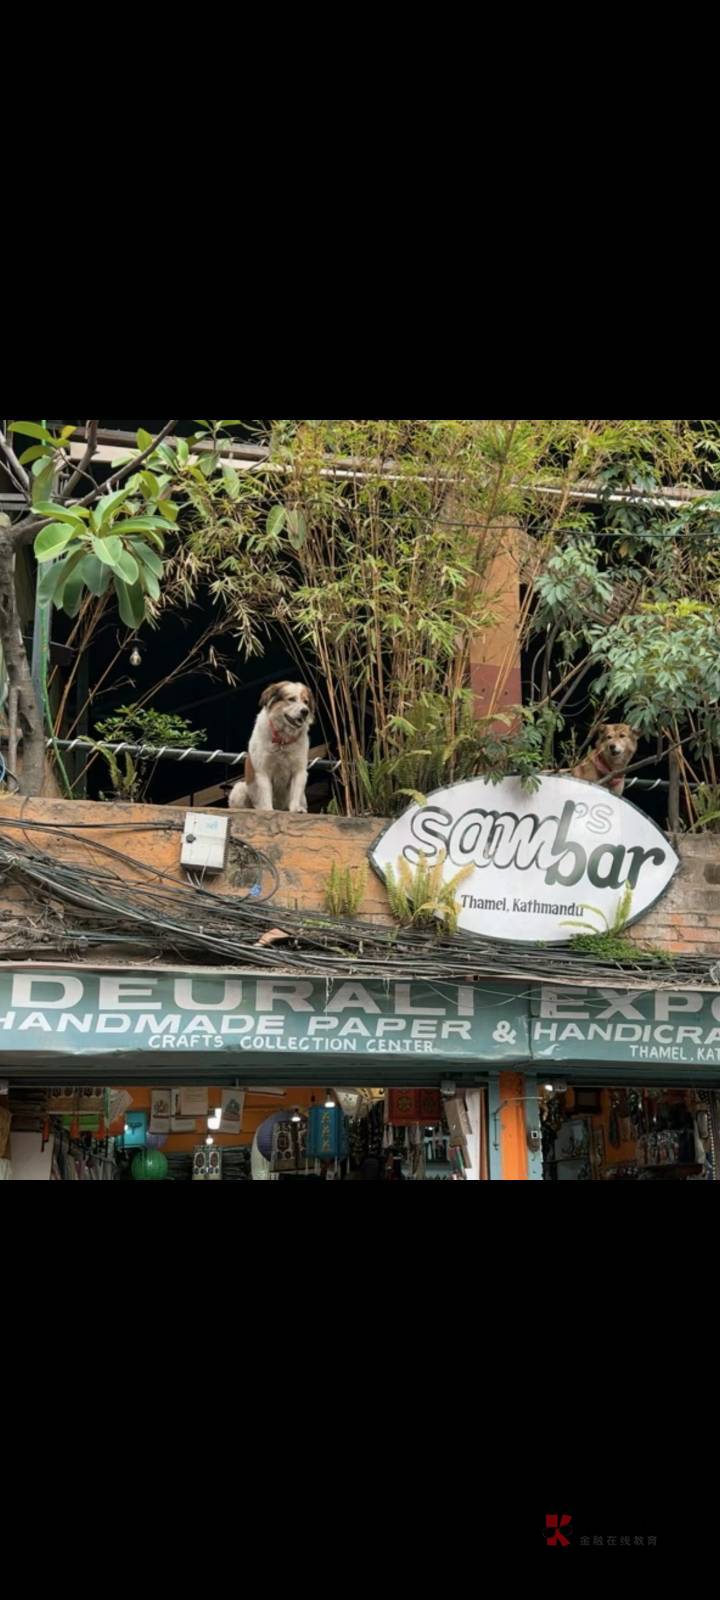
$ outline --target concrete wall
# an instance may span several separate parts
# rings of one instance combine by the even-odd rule
[[[0,833],[74,865],[111,869],[130,882],[149,883],[142,864],[158,868],[180,883],[188,881],[179,862],[184,809],[141,805],[0,797]],[[273,902],[274,906],[316,910],[324,908],[324,885],[333,864],[367,867],[366,852],[384,824],[379,818],[352,819],[282,813],[264,814],[240,811],[232,813],[227,869],[207,882],[221,894],[244,896],[258,877],[257,866],[246,845],[262,850],[276,868],[279,882]],[[14,950],[29,919],[36,923],[37,953],[42,954],[42,922],[33,896],[17,886],[9,887],[0,883],[0,954]],[[362,920],[392,924],[384,887],[368,866],[366,892],[357,914]],[[94,847],[96,841],[117,853],[112,858]],[[47,829],[26,826],[34,823],[54,825]],[[157,831],[142,831],[144,824],[152,824]]]
[[[42,799],[24,800],[2,797],[0,801],[0,831],[78,865],[110,866],[130,881],[149,881],[141,864],[156,866],[181,883],[186,877],[179,863],[183,810],[178,808]],[[324,885],[333,862],[363,868],[368,849],[384,825],[383,819],[233,812],[227,871],[212,880],[219,893],[245,895],[257,876],[256,866],[243,848],[247,843],[263,851],[277,868],[279,883],[273,903],[280,908],[323,909]],[[720,956],[720,835],[707,835],[680,845],[681,866],[672,885],[659,902],[630,931],[631,937],[673,952]],[[30,915],[38,920],[31,896],[0,884],[0,954],[17,943],[18,929]],[[358,913],[361,919],[387,925],[393,924],[383,886],[368,866],[367,889]],[[54,823],[56,827],[46,832],[6,826],[10,822]],[[97,840],[118,852],[113,861],[92,847]],[[162,824],[159,831],[142,832],[142,823]]]

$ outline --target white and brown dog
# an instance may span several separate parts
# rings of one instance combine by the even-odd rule
[[[598,742],[585,758],[572,771],[572,776],[606,787],[616,794],[622,795],[624,787],[624,772],[637,748],[638,736],[629,724],[607,723],[600,726]]]
[[[228,807],[307,812],[305,795],[309,750],[309,729],[314,720],[315,706],[311,691],[301,683],[283,681],[266,688],[260,697],[260,709],[250,740],[244,768],[244,779],[233,786],[228,798]]]

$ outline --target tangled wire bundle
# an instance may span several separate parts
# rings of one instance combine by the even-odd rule
[[[206,888],[196,879],[183,884],[165,872],[96,840],[82,839],[82,827],[5,818],[0,836],[0,876],[26,889],[35,908],[39,901],[53,912],[42,938],[42,954],[71,957],[95,947],[123,947],[126,954],[150,953],[156,958],[178,956],[210,965],[226,962],[247,968],[267,968],[340,978],[357,977],[454,982],[489,977],[539,982],[607,982],[609,974],[635,988],[673,988],[691,983],[712,986],[710,957],[682,956],[655,962],[639,949],[637,960],[605,960],[555,944],[546,948],[506,942],[498,944],[464,932],[444,937],[420,929],[382,927],[349,919],[271,906],[277,885],[277,870],[263,853],[246,845],[262,876],[269,871],[274,883],[263,897],[258,884],[244,897],[225,895]],[[29,842],[33,831],[46,835],[55,831],[69,842],[103,858],[103,864],[66,862]],[[138,823],[122,831],[168,831],[168,823]],[[36,952],[31,939],[11,953]],[[128,881],[127,867],[135,871],[138,881]],[[112,864],[113,860],[124,863],[124,876]],[[58,917],[58,901],[69,913]]]

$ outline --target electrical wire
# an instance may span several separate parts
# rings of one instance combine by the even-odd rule
[[[222,957],[232,964],[300,972],[314,976],[428,980],[443,983],[490,977],[534,982],[607,981],[609,973],[636,988],[671,988],[692,982],[710,983],[711,958],[677,955],[661,968],[643,961],[640,949],[637,961],[604,960],[557,945],[546,949],[508,942],[497,944],[462,931],[448,937],[417,929],[363,924],[351,919],[269,906],[251,893],[239,898],[174,880],[166,871],[134,859],[95,840],[91,849],[123,863],[125,871],[136,871],[139,882],[108,868],[61,861],[34,846],[0,833],[0,867],[29,891],[35,905],[57,900],[82,912],[77,924],[62,918],[52,931],[45,926],[40,939],[26,938],[22,947],[40,948],[44,956],[110,943],[166,955],[168,951],[207,962]],[[279,930],[285,935],[282,953],[263,937]],[[13,821],[16,827],[47,832],[47,824]],[[274,866],[258,851],[276,878]]]

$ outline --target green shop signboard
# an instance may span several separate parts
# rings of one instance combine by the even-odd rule
[[[423,1080],[436,1064],[474,1071],[516,1066],[545,1073],[551,1063],[606,1077],[616,1065],[646,1081],[652,1073],[720,1077],[720,992],[529,985],[486,979],[475,984],[315,978],[241,973],[129,969],[102,970],[46,966],[0,968],[0,1066],[16,1065],[29,1074],[35,1066],[54,1071],[70,1057],[83,1075],[120,1062],[151,1079],[180,1071],[231,1071],[243,1079],[243,1064],[272,1083],[274,1072],[307,1062],[308,1078],[321,1069],[372,1072],[373,1082]]]
[[[529,1053],[529,1012],[526,998],[510,984],[477,985],[444,983],[340,980],[124,970],[106,971],[38,967],[0,970],[0,1056],[30,1053],[45,1061],[50,1055],[189,1057],[195,1052],[206,1057],[224,1053],[267,1058],[269,1071],[277,1057],[343,1056],[409,1064],[438,1060],[509,1064],[527,1060]]]
[[[620,1063],[636,1067],[644,1079],[651,1068],[696,1067],[703,1069],[720,1066],[720,992],[663,990],[653,991],[631,991],[613,988],[541,986],[531,992],[532,1026],[530,1051],[535,1062]]]

